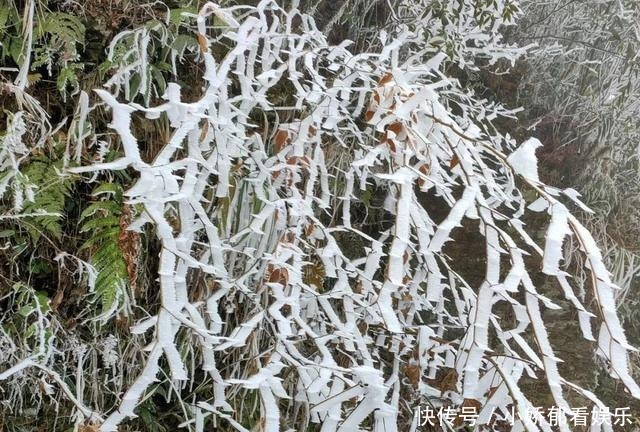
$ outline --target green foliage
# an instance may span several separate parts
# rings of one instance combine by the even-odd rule
[[[80,247],[91,251],[91,264],[95,267],[97,274],[94,290],[95,300],[101,304],[101,312],[104,320],[120,307],[126,296],[126,289],[129,283],[129,279],[126,261],[119,243],[121,231],[120,223],[123,213],[123,189],[118,183],[103,183],[94,190],[92,195],[96,198],[80,215],[81,231],[90,235],[89,239]]]
[[[77,17],[69,13],[46,10],[42,4],[36,13],[33,31],[31,72],[46,66],[49,76],[56,76],[57,86],[60,92],[65,95],[69,84],[73,89],[72,94],[79,88],[77,72],[85,67],[79,60],[78,44],[84,45],[86,28],[82,21]],[[25,30],[22,18],[15,6],[11,1],[0,6],[0,43],[2,47],[0,60],[11,59],[16,65],[20,65],[24,59],[24,36]]]
[[[198,51],[198,43],[191,28],[190,19],[185,14],[193,15],[198,11],[194,8],[181,8],[170,10],[168,22],[153,19],[148,21],[143,25],[135,30],[122,32],[116,37],[109,48],[108,58],[98,67],[102,77],[109,74],[113,75],[108,82],[119,86],[124,84],[125,99],[132,101],[140,95],[147,105],[151,98],[161,96],[166,88],[166,75],[170,73],[177,74],[177,63],[189,52],[194,53]]]
[[[17,309],[17,315],[23,322],[21,323],[15,322],[4,331],[16,331],[18,336],[17,339],[23,341],[26,345],[30,346],[30,351],[40,356],[46,356],[50,351],[53,334],[51,329],[47,325],[47,319],[51,311],[50,300],[47,294],[42,291],[37,291],[29,285],[20,282],[13,285],[13,307]],[[0,327],[5,328],[0,322]]]
[[[16,7],[10,2],[0,5],[0,42],[1,48],[0,55],[0,59],[11,58],[16,64],[20,63],[22,55],[23,42],[20,36],[21,30],[21,18]]]
[[[79,59],[77,44],[84,44],[85,38],[85,26],[78,18],[70,14],[59,12],[52,12],[44,15],[43,19],[37,23],[34,36],[39,45],[34,51],[35,59],[31,69],[46,65],[50,73],[54,66],[60,70],[56,81],[58,90],[64,95],[69,84],[73,89],[72,94],[79,90],[77,71],[83,69],[83,64],[75,61]]]
[[[39,240],[42,234],[61,240],[62,234],[62,223],[65,207],[65,201],[70,195],[73,182],[72,177],[63,177],[61,173],[63,160],[55,160],[45,157],[37,157],[24,167],[22,173],[26,182],[35,189],[33,200],[25,202],[23,213],[28,214],[42,213],[43,215],[24,217],[26,228],[34,242]]]
[[[84,44],[85,27],[79,18],[73,15],[61,12],[51,12],[44,15],[44,18],[38,22],[35,31],[35,36],[38,41],[48,37],[52,46],[55,43],[63,45],[63,48],[68,52],[74,52],[77,43]]]
[[[158,408],[153,398],[149,397],[140,405],[139,414],[139,419],[147,431],[152,432],[167,432],[167,428],[163,427],[158,418],[164,413],[158,412]],[[159,385],[155,390],[156,393],[163,393],[161,388]]]

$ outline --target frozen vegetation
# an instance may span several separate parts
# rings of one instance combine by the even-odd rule
[[[214,2],[114,0],[65,1],[9,0],[0,6],[0,255],[0,430],[15,431],[385,431],[430,430],[417,413],[420,408],[457,410],[451,420],[432,430],[571,431],[582,406],[589,411],[593,431],[632,430],[637,414],[636,351],[625,332],[637,270],[637,201],[639,7],[632,1],[540,2],[528,0],[341,0],[332,4],[276,0]],[[615,382],[631,415],[620,423],[592,421],[620,402],[563,369],[563,361],[588,365]],[[564,336],[585,348],[577,358],[564,358],[557,322],[576,323]],[[472,424],[460,413],[475,413]]]

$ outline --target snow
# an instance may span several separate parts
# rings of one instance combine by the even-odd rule
[[[535,153],[537,148],[541,147],[542,143],[537,138],[530,138],[525,141],[512,153],[508,156],[507,161],[510,165],[516,174],[520,175],[534,182],[539,183],[537,160]]]

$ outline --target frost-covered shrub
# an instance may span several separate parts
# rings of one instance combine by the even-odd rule
[[[638,142],[640,135],[637,119],[640,114],[640,82],[638,75],[640,40],[640,5],[633,1],[540,2],[536,1],[522,1],[523,19],[512,31],[511,40],[537,44],[528,53],[523,64],[525,71],[520,85],[521,97],[536,115],[531,121],[548,130],[549,157],[561,159],[563,153],[573,154],[573,165],[581,167],[576,178],[569,179],[567,167],[562,164],[557,171],[585,195],[585,202],[596,212],[582,218],[603,249],[606,263],[614,275],[614,279],[621,288],[619,301],[637,288],[633,285],[638,272],[638,243],[640,208],[638,182]]]

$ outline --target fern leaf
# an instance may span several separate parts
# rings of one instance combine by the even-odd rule
[[[122,231],[121,222],[123,215],[123,192],[120,185],[113,183],[103,183],[93,190],[93,196],[99,199],[91,203],[81,214],[81,232],[89,233],[90,237],[84,242],[81,248],[91,250],[91,264],[95,267],[97,274],[94,290],[94,301],[100,303],[101,309],[100,316],[101,320],[105,320],[118,311],[122,309],[127,297],[127,288],[131,285],[126,257],[120,245],[120,239]]]
[[[78,17],[67,13],[59,12],[52,12],[46,14],[42,20],[37,24],[35,34],[38,39],[43,37],[48,34],[66,43],[84,43],[85,33],[85,26]]]
[[[64,215],[65,201],[70,195],[72,182],[70,178],[63,177],[58,173],[62,166],[62,161],[54,161],[45,158],[35,160],[28,164],[23,171],[25,181],[31,185],[35,186],[35,193],[32,201],[26,201],[23,210],[25,214],[32,214],[43,213],[42,216],[32,216],[25,218],[27,229],[33,240],[37,241],[42,234],[49,235],[57,239],[61,239],[62,233],[61,221]]]

